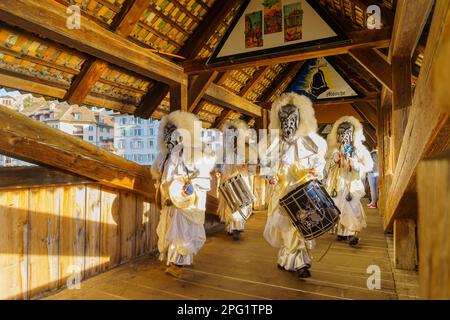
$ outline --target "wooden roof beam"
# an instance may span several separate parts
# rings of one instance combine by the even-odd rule
[[[252,91],[259,82],[260,80],[264,78],[264,75],[265,71],[270,67],[268,66],[264,66],[259,68],[245,85],[240,91],[239,95],[245,97],[246,97],[247,94],[252,92]]]
[[[237,2],[243,2],[240,0],[229,0],[225,1],[216,1],[210,9],[209,9],[201,23],[197,26],[193,33],[188,39],[184,45],[177,54],[184,57],[188,59],[192,59],[196,57],[207,43],[211,37],[220,25]]]
[[[374,130],[378,127],[378,118],[377,111],[367,103],[365,102],[356,102],[352,103],[353,108],[358,112],[365,121],[367,121]]]
[[[357,49],[349,50],[349,54],[363,67],[384,86],[392,92],[392,69],[391,65],[372,49],[368,48],[363,49]]]
[[[79,74],[75,78],[72,83],[64,98],[67,101],[71,104],[79,104],[83,102],[88,95],[95,83],[99,80],[104,71],[108,69],[108,64],[102,60],[96,59],[90,59],[85,61],[81,70]]]
[[[254,104],[246,99],[233,93],[221,86],[212,83],[208,88],[205,93],[204,98],[209,101],[232,110],[236,112],[248,115],[252,117],[256,117],[258,118],[262,116],[261,109],[258,105]]]
[[[182,83],[187,86],[187,76],[183,73],[183,69],[177,65],[153,53],[148,51],[117,34],[113,32],[106,30],[94,22],[81,16],[81,29],[68,29],[66,25],[67,16],[66,7],[50,0],[35,1],[31,0],[2,0],[0,4],[0,19],[10,24],[38,34],[54,41],[79,50],[95,57],[150,78],[170,84]]]
[[[93,145],[90,143],[31,119],[25,115],[0,105],[0,151],[8,156],[34,163],[50,166],[94,180],[106,185],[136,192],[147,197],[155,191],[150,171],[141,166]]]
[[[35,78],[24,75],[17,75],[1,70],[0,73],[0,86],[11,87],[11,88],[28,92],[39,95],[52,97],[58,99],[63,99],[68,91],[65,89],[59,88],[49,84],[44,84],[37,82]],[[123,113],[133,114],[135,110],[135,106],[122,103],[108,99],[87,95],[82,103],[92,105],[94,105]]]
[[[290,77],[294,76],[298,73],[300,69],[303,64],[303,61],[297,61],[299,62],[291,63],[286,66],[284,70],[278,75],[270,85],[264,92],[260,98],[259,100],[263,103],[269,101],[270,99],[280,87],[284,82],[284,81]]]
[[[191,83],[188,92],[188,111],[196,113],[194,110],[198,106],[204,95],[207,89],[210,85],[215,80],[218,75],[217,71],[210,72],[208,71],[199,74]]]
[[[228,109],[224,109],[219,117],[217,117],[213,125],[213,128],[220,128],[228,119],[233,113],[233,111]]]
[[[213,67],[206,66],[207,59],[198,59],[188,60],[183,63],[185,73],[192,74],[207,70],[213,70],[222,71],[239,69],[254,66],[261,66],[298,61],[321,57],[331,56],[348,53],[351,49],[385,47],[389,46],[391,35],[391,28],[384,28],[379,30],[363,30],[350,32],[349,35],[351,42],[334,46],[328,46],[324,48],[309,49],[298,52],[288,52],[278,56],[273,55],[262,57],[252,57],[245,61],[227,62],[222,65]]]
[[[176,54],[191,59],[197,56],[223,20],[236,2],[235,0],[229,1],[216,1],[213,6],[208,12],[201,23],[197,27],[180,50]],[[162,83],[157,83],[154,89],[148,92],[137,109],[136,115],[145,118],[149,118],[158,107],[162,100],[166,97],[170,90],[170,86]],[[203,75],[200,80],[208,79],[203,82],[203,87],[201,82],[193,83],[188,94],[188,110],[193,110],[199,103],[209,83],[209,79],[213,78],[215,73],[208,71],[208,74]]]

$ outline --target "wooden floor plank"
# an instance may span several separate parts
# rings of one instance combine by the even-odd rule
[[[368,210],[367,215],[368,227],[361,234],[361,241],[357,248],[351,247],[346,243],[337,242],[332,234],[327,234],[317,240],[313,253],[315,260],[311,269],[312,277],[305,280],[298,280],[294,273],[279,270],[276,265],[277,249],[270,246],[264,239],[262,235],[267,217],[263,212],[256,213],[249,221],[240,241],[233,241],[221,227],[208,235],[207,241],[194,260],[194,265],[185,269],[183,279],[174,278],[164,273],[166,266],[153,255],[142,257],[82,282],[82,290],[65,290],[47,297],[47,299],[224,299],[283,299],[287,300],[330,299],[394,299],[401,298],[405,291],[398,295],[386,238],[383,232],[383,225],[377,210]],[[381,273],[381,290],[371,290],[367,288],[367,280],[369,276],[366,269],[373,264],[379,266]]]

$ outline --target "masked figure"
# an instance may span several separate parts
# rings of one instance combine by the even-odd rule
[[[250,147],[250,138],[247,124],[241,120],[229,120],[224,125],[223,141],[224,157],[223,164],[217,165],[216,170],[222,182],[239,173],[243,178],[249,189],[253,191],[253,180],[255,172],[255,165],[250,163],[251,159],[257,160],[256,154],[256,150]],[[225,199],[222,194],[219,194],[219,214],[222,222],[225,222],[227,234],[232,235],[234,240],[238,240],[245,227],[245,220],[242,215],[249,217],[252,209],[251,205],[244,208],[239,211],[232,212]],[[254,153],[250,156],[249,151]],[[241,149],[239,145],[243,146]]]
[[[284,93],[273,103],[270,116],[270,129],[278,129],[280,132],[279,136],[271,137],[272,142],[266,153],[268,159],[261,159],[261,163],[265,167],[262,174],[270,177],[269,181],[273,186],[273,191],[269,201],[268,218],[264,232],[265,239],[274,247],[279,248],[278,257],[278,267],[283,270],[296,271],[299,278],[311,277],[309,269],[312,262],[311,250],[314,245],[314,241],[305,241],[304,239],[285,212],[279,207],[279,199],[295,186],[314,178],[321,179],[325,162],[324,155],[326,151],[326,141],[316,133],[317,123],[311,101],[307,97],[292,93]]]
[[[194,114],[179,111],[175,111],[163,117],[159,126],[158,141],[159,154],[152,167],[152,176],[157,182],[157,199],[160,203],[161,209],[161,217],[157,227],[158,247],[161,261],[166,260],[168,267],[165,271],[175,276],[181,276],[182,266],[191,265],[194,257],[205,242],[204,220],[205,216],[206,194],[210,187],[210,172],[214,165],[215,160],[212,153],[205,153],[200,139],[200,134],[196,135],[194,122],[199,121]]]
[[[361,179],[373,169],[373,161],[368,150],[363,144],[365,140],[361,123],[354,117],[349,116],[340,118],[334,125],[328,136],[328,149],[326,157],[327,161],[325,169],[327,178],[326,181],[326,188],[328,192],[333,198],[336,205],[341,211],[340,220],[337,226],[337,236],[339,241],[345,240],[349,240],[350,245],[356,245],[359,240],[358,235],[361,230],[366,227],[366,221],[363,209],[360,200],[365,194],[364,186]]]

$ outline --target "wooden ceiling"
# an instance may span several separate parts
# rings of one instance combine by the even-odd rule
[[[235,0],[52,0],[21,0],[8,7],[7,0],[0,7],[0,86],[27,91],[40,95],[65,100],[71,103],[93,105],[143,117],[160,118],[171,110],[171,106],[177,98],[171,89],[178,80],[176,73],[189,63],[203,61],[209,57],[235,15],[242,1]],[[289,61],[271,61],[258,66],[236,67],[231,66],[224,71],[205,70],[189,73],[189,90],[194,98],[188,100],[188,110],[197,114],[206,127],[219,127],[228,119],[242,117],[242,111],[233,104],[249,103],[255,112],[247,115],[246,119],[253,125],[260,112],[255,109],[256,105],[265,107],[287,88],[302,65],[302,59]],[[53,18],[45,32],[32,28],[33,8],[47,11],[50,19],[53,10],[64,10],[74,4],[81,8],[83,19],[91,21],[81,26],[88,31],[93,30],[101,36],[104,29],[106,46],[99,48],[88,42],[95,39],[69,39],[69,35],[53,32],[51,23],[58,24]],[[371,113],[366,108],[374,108],[382,87],[376,73],[366,69],[358,59],[357,52],[349,54],[347,49],[329,58],[333,63],[367,99],[359,101],[367,106],[360,106],[359,112]],[[346,32],[365,32],[366,10],[371,1],[363,0],[319,0],[320,5],[341,24]],[[382,8],[383,33],[389,33],[393,24],[394,13],[391,1],[378,1]],[[167,74],[161,76],[156,69],[147,70],[144,62],[151,58],[169,62],[157,67],[168,69]],[[217,92],[217,85],[234,94],[236,103],[211,96],[211,91]],[[18,19],[20,6],[30,7],[29,13],[23,16],[27,21],[23,22]],[[370,51],[383,60],[387,53],[381,48]],[[110,56],[113,48],[122,48],[121,52],[124,56]],[[415,58],[419,65],[422,58],[420,45]],[[187,82],[187,75],[182,75],[178,83]],[[138,58],[136,49],[143,64],[128,59]],[[111,39],[111,51],[107,46]],[[78,36],[74,32],[72,38]]]

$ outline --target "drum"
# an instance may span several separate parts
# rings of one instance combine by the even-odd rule
[[[238,211],[241,215],[244,220],[248,220],[251,210],[247,210],[247,214],[244,213],[242,209],[246,207],[251,205],[255,199],[252,192],[240,174],[236,174],[238,175],[234,175],[227,180],[221,183],[219,187],[219,190],[232,212]]]
[[[312,180],[298,186],[280,199],[280,207],[287,213],[295,227],[296,227],[306,240],[310,240],[318,237],[332,229],[339,219],[340,211],[334,203],[332,199],[321,184],[316,180]]]

